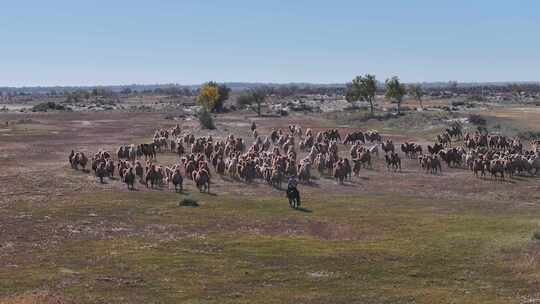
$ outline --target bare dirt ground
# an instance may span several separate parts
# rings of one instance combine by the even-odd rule
[[[331,209],[335,200],[344,202],[367,198],[391,209],[394,198],[413,199],[411,204],[426,212],[426,208],[441,213],[461,213],[470,208],[480,208],[482,212],[506,213],[536,211],[540,204],[540,179],[536,177],[518,177],[504,181],[476,178],[467,169],[443,167],[443,173],[438,175],[425,174],[416,160],[403,159],[403,172],[390,172],[385,169],[382,151],[371,169],[362,170],[359,176],[339,186],[331,177],[317,176],[311,185],[300,185],[307,212],[329,212],[322,218],[314,218],[283,215],[267,219],[265,214],[288,212],[282,191],[273,188],[260,181],[248,185],[225,177],[213,177],[211,194],[202,200],[227,202],[228,208],[216,206],[203,219],[193,218],[190,222],[178,223],[167,219],[173,212],[168,208],[154,210],[152,206],[161,200],[175,204],[182,196],[167,188],[152,190],[138,184],[136,193],[130,192],[117,178],[100,185],[92,174],[73,170],[68,165],[67,156],[72,149],[92,154],[101,149],[115,152],[118,145],[149,141],[156,128],[172,126],[177,122],[165,119],[162,113],[89,112],[35,114],[0,114],[0,268],[6,269],[5,274],[13,275],[12,269],[41,262],[46,270],[57,259],[43,252],[69,255],[69,250],[58,252],[59,248],[70,248],[75,241],[97,242],[121,238],[150,238],[158,243],[143,245],[160,247],[161,242],[202,235],[235,233],[273,237],[300,235],[325,241],[383,241],[385,228],[375,231],[372,227],[345,219]],[[222,114],[217,120],[218,129],[213,131],[200,130],[197,120],[181,121],[182,128],[198,135],[225,136],[230,133],[249,138],[249,124],[255,121],[261,134],[267,136],[272,128],[283,128],[292,123],[317,130],[339,125],[342,136],[358,126],[343,127],[341,122],[328,120],[319,115],[259,118],[247,113]],[[64,303],[65,297],[80,299],[72,294],[62,295],[63,287],[77,286],[80,275],[71,274],[68,261],[61,278],[49,278],[53,283],[43,285],[48,279],[41,274],[32,279],[18,278],[19,283],[0,288],[0,303],[32,303],[32,299],[44,299],[43,303]],[[398,145],[406,140],[427,145],[431,139],[393,129],[382,134]],[[135,285],[142,284],[138,279],[100,276],[94,280],[99,284]],[[536,256],[529,250],[519,257],[526,270],[537,269],[536,262],[526,262],[527,257]],[[158,154],[158,161],[169,165],[179,161],[173,153]],[[270,211],[258,210],[257,199],[263,202],[284,202]],[[124,201],[139,200],[142,207],[124,208]],[[145,297],[136,293],[133,297],[125,296],[132,303],[141,303]],[[199,250],[220,252],[220,245],[212,244]],[[186,180],[187,191],[199,197],[191,181]],[[340,154],[348,156],[349,147],[340,146]],[[328,277],[326,272],[313,272],[315,277]],[[253,202],[249,207],[243,207],[241,200]],[[85,298],[82,302],[92,303],[97,298]],[[427,302],[436,298],[416,296]],[[391,221],[380,213],[381,222]],[[96,267],[106,267],[97,262],[91,262]],[[118,244],[120,253],[127,249]],[[99,248],[99,243],[95,243],[91,248]],[[198,295],[210,294],[202,290]],[[198,243],[189,246],[204,246]]]

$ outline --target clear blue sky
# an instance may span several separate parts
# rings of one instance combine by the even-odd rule
[[[328,83],[348,81],[358,74],[375,73],[379,79],[398,74],[405,82],[428,81],[505,81],[540,80],[540,1],[458,0],[449,1],[419,0],[370,1],[356,0],[285,0],[281,1],[217,0],[138,1],[134,0],[83,1],[3,0],[0,6],[0,86],[43,85],[92,85],[146,83],[170,83],[195,84],[210,80],[260,82],[307,82]]]

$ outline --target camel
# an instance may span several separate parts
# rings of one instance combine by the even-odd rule
[[[157,155],[157,151],[155,142],[150,144],[141,144],[140,147],[141,151],[145,158],[145,160],[151,159],[155,159]]]
[[[450,128],[446,128],[446,132],[451,138],[456,137],[456,139],[460,139],[463,137],[462,132],[462,128],[460,124],[456,122]]]
[[[442,144],[438,143],[435,143],[433,146],[429,145],[427,147],[429,153],[432,154],[438,154],[444,148]]]
[[[74,160],[73,162],[75,155],[74,149],[73,151],[72,149],[68,157],[69,162],[73,169]]]
[[[441,174],[442,172],[442,167],[439,158],[435,156],[436,157],[431,157],[430,163],[430,167],[433,174],[436,174],[438,170]]]
[[[311,167],[311,163],[309,162],[302,162],[299,166],[298,170],[298,174],[299,180],[305,182],[309,183],[311,178],[311,171],[310,173]]]
[[[445,132],[444,133],[437,135],[437,142],[443,145],[443,146],[447,146],[451,144],[451,138],[449,134]]]
[[[104,182],[103,178],[107,175],[107,171],[105,166],[105,162],[101,162],[98,166],[96,170],[96,175],[99,179],[100,181],[100,183],[104,183]]]
[[[500,179],[503,180],[505,179],[504,174],[504,161],[501,159],[495,159],[497,160],[492,160],[488,163],[486,163],[487,168],[487,171],[491,173],[491,178],[497,180],[498,176],[499,173],[500,175]]]
[[[326,159],[324,155],[325,154],[320,153],[316,156],[315,163],[317,168],[320,173],[323,174],[326,167]]]
[[[132,163],[135,162],[137,155],[137,150],[134,144],[130,145],[128,152],[128,160],[132,162]]]
[[[279,170],[276,168],[275,167],[272,171],[270,181],[271,179],[271,184],[279,189],[281,189],[281,185],[283,176],[283,173]]]
[[[344,168],[346,176],[349,180],[352,180],[352,168],[350,164],[349,159],[345,158],[343,161]]]
[[[138,176],[140,181],[142,182],[144,174],[144,169],[139,161],[137,161],[135,165],[135,172],[136,176]]]
[[[435,174],[438,172],[442,173],[442,168],[441,163],[437,155],[424,155],[419,158],[422,168],[426,170],[426,172],[432,172],[430,173]]]
[[[335,164],[333,168],[334,178],[339,181],[340,184],[343,184],[344,180],[347,175],[346,169],[342,160],[340,160]]]
[[[475,176],[478,177],[478,174],[480,171],[481,177],[485,177],[485,164],[483,160],[481,159],[476,159],[473,161],[472,168]]]
[[[135,175],[133,172],[133,168],[129,168],[127,172],[124,175],[124,181],[129,189],[134,190]]]
[[[345,145],[348,144],[355,144],[359,142],[365,143],[365,137],[363,132],[359,131],[358,132],[354,132],[347,134],[345,138],[342,143]]]
[[[415,143],[404,142],[401,146],[401,149],[403,153],[405,153],[406,156],[411,159],[417,158],[418,153],[419,154],[422,154],[423,151],[421,145],[419,145]]]
[[[377,145],[373,145],[375,146],[372,146],[367,149],[370,153],[371,154],[375,154],[378,159],[379,157],[379,150]]]
[[[364,168],[367,168],[369,165],[369,168],[372,168],[371,155],[372,154],[368,151],[364,151],[359,153],[357,160],[361,163]]]
[[[393,140],[386,140],[386,142],[381,143],[381,148],[384,152],[385,154],[388,153],[393,153],[395,151],[395,147],[392,141]]]
[[[87,159],[86,155],[82,152],[73,153],[75,152],[72,150],[69,157],[70,163],[73,169],[78,170],[78,166],[80,165],[83,171],[84,171],[88,162],[88,157]]]
[[[439,156],[442,160],[446,162],[448,167],[457,166],[461,165],[462,160],[462,156],[460,152],[455,148],[444,150],[443,150],[439,152]]]
[[[172,176],[171,180],[175,188],[175,190],[177,193],[179,189],[180,193],[183,189],[183,178],[181,174],[179,169],[176,169],[172,175]]]
[[[115,168],[114,161],[112,159],[108,159],[106,163],[106,171],[108,176],[110,177],[114,177]]]
[[[535,156],[530,158],[528,162],[531,167],[532,168],[528,171],[531,172],[531,175],[538,175],[538,174],[540,171],[540,156],[536,155]],[[532,169],[534,169],[534,174],[532,173]]]
[[[196,186],[199,190],[200,192],[204,192],[205,191],[210,194],[210,176],[207,170],[203,169],[199,169],[201,170],[195,171],[192,174],[192,178],[195,182]]]
[[[365,139],[371,142],[371,143],[376,142],[382,142],[382,137],[377,130],[370,130],[364,133]]]
[[[362,166],[362,163],[357,159],[352,159],[353,163],[353,167],[352,170],[355,176],[359,176],[360,171]]]
[[[392,167],[395,173],[398,169],[401,171],[401,161],[397,153],[391,153],[390,155],[386,154],[385,155],[385,159],[387,168],[389,171]]]
[[[226,167],[225,163],[223,159],[223,157],[219,156],[219,157],[216,164],[216,171],[219,175],[223,175],[225,173],[225,169]]]
[[[162,176],[160,172],[156,166],[155,165],[151,165],[146,174],[145,181],[146,187],[148,187],[148,182],[150,182],[151,186],[151,188],[154,188],[155,184],[156,186],[162,178]]]

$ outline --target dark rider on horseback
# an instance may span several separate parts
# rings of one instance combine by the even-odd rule
[[[289,201],[289,203],[290,207],[295,209],[299,207],[300,205],[300,196],[299,192],[297,188],[297,181],[294,177],[290,177],[288,182],[288,186],[286,191],[286,195]]]

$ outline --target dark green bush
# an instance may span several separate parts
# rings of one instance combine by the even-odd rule
[[[36,105],[32,107],[32,112],[46,112],[50,110],[63,111],[65,111],[70,110],[70,109],[60,104],[53,102],[45,102]]]
[[[199,206],[198,201],[195,199],[191,197],[185,197],[187,198],[183,198],[179,203],[179,206],[198,207]]]
[[[198,116],[199,121],[202,127],[206,129],[215,129],[215,127],[213,119],[211,113],[204,108],[199,111]]]
[[[204,129],[214,130],[216,127],[214,124],[214,119],[212,118],[212,114],[207,110],[204,108],[202,108],[199,112],[197,116],[199,118],[199,122]]]

